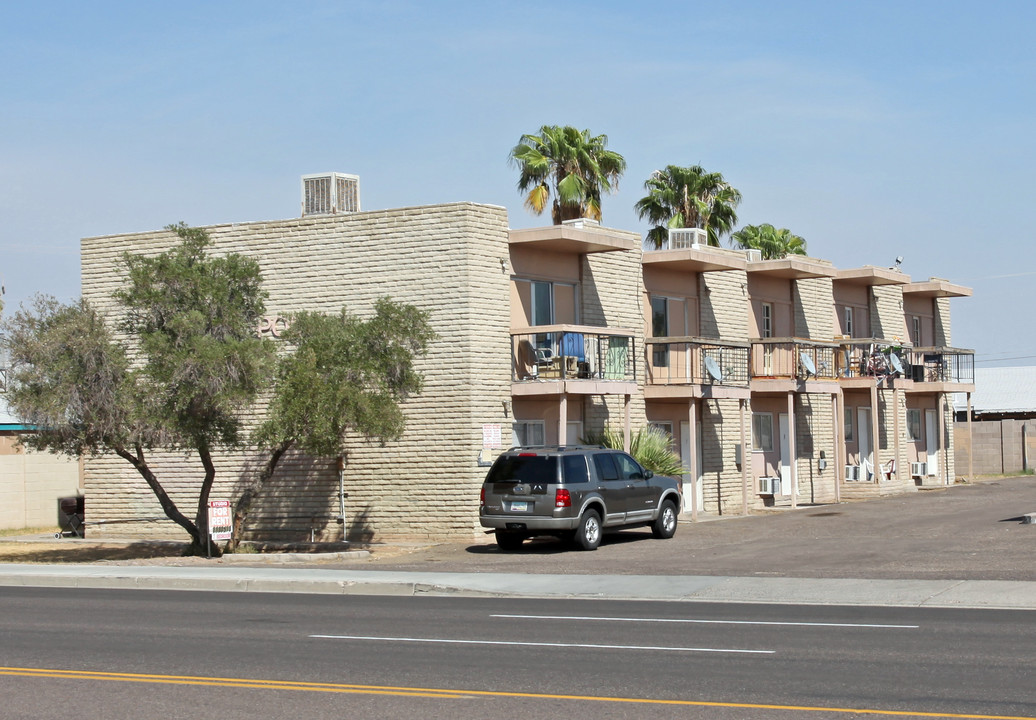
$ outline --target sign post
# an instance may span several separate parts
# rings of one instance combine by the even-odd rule
[[[231,505],[229,501],[221,500],[216,501],[210,501],[208,504],[208,519],[209,539],[213,541],[228,540],[232,537],[233,523]]]

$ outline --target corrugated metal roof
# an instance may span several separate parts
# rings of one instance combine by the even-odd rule
[[[1022,367],[975,368],[975,390],[972,396],[972,408],[976,413],[991,412],[1029,412],[1036,413],[1036,365]],[[962,411],[967,409],[966,394],[956,393],[953,397],[954,409]]]

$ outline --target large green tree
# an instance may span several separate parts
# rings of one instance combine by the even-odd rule
[[[250,509],[260,498],[283,456],[293,448],[313,456],[343,457],[348,433],[382,441],[399,438],[405,428],[405,418],[400,403],[422,389],[423,378],[413,365],[416,358],[424,354],[434,336],[426,313],[411,305],[396,303],[385,297],[376,302],[373,316],[364,320],[343,310],[335,316],[302,311],[291,317],[289,328],[281,337],[293,350],[282,356],[266,418],[253,435],[256,442],[269,456],[263,468],[244,490],[236,504],[229,550],[237,548]]]
[[[588,129],[580,131],[570,126],[543,125],[538,134],[524,134],[510,153],[510,162],[520,170],[518,189],[526,194],[525,207],[539,216],[550,204],[553,223],[557,225],[564,221],[584,217],[601,221],[601,192],[613,192],[626,168],[626,162],[622,155],[607,149],[608,138],[604,135],[592,135]]]
[[[167,516],[190,535],[193,553],[205,552],[208,536],[208,498],[216,476],[213,449],[240,446],[246,442],[241,417],[274,371],[274,344],[256,336],[257,321],[264,311],[265,294],[257,261],[238,254],[215,257],[207,254],[209,239],[205,231],[180,224],[168,227],[181,240],[173,249],[154,256],[124,254],[127,281],[114,296],[122,308],[117,338],[96,309],[84,300],[65,305],[44,297],[14,315],[6,324],[12,371],[8,401],[15,412],[39,429],[27,441],[37,448],[77,456],[89,453],[113,452],[132,465],[152,489]],[[150,450],[177,450],[196,455],[202,468],[193,520],[171,499],[149,464]]]
[[[732,231],[737,222],[736,210],[742,198],[741,193],[727,182],[721,173],[710,173],[698,165],[687,167],[671,165],[662,170],[656,170],[643,185],[649,193],[634,205],[640,218],[648,220],[653,226],[648,232],[647,239],[657,248],[661,248],[668,236],[668,229],[689,228],[698,228],[707,230],[708,245],[719,246],[719,238]]]
[[[792,255],[807,255],[806,241],[786,228],[779,228],[767,223],[759,225],[746,225],[732,235],[731,239],[733,244],[742,249],[755,249],[761,251],[762,259],[777,259]]]

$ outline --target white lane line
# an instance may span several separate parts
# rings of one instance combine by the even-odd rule
[[[502,614],[494,614],[489,617],[508,619],[535,619],[622,622],[663,623],[714,624],[741,625],[784,626],[860,628],[903,629],[920,629],[918,625],[842,623],[767,621],[739,620],[722,620],[671,618],[638,618],[616,617],[572,616],[543,615]]]
[[[512,641],[470,640],[435,638],[390,637],[342,635],[327,635],[315,634],[308,637],[319,639],[330,639],[399,642],[442,644],[459,644],[538,647],[631,650],[724,653],[755,654],[775,654],[775,650],[736,649],[683,647],[614,645],[596,644]]]

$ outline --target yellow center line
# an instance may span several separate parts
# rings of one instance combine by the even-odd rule
[[[802,712],[847,713],[893,717],[947,718],[961,720],[1036,720],[1035,716],[1008,716],[998,715],[886,710],[874,709],[684,700],[653,698],[635,698],[529,693],[515,692],[350,684],[211,677],[104,672],[38,668],[0,667],[0,676],[95,680],[218,687],[401,696],[458,699],[474,697],[490,697],[679,706],[713,707]]]

